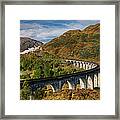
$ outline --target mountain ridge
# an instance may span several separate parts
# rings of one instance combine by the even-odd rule
[[[61,58],[70,59],[76,59],[80,60],[80,59],[93,61],[95,62],[99,62],[100,58],[100,50],[99,52],[100,46],[100,23],[96,23],[98,24],[88,26],[82,30],[70,30],[64,33],[58,37],[57,37],[53,39],[47,43],[43,45],[43,50],[55,55]]]

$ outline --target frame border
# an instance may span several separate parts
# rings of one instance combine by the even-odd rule
[[[63,0],[59,1],[55,0],[41,0],[39,1],[2,1],[1,4],[1,8],[0,8],[2,12],[1,13],[1,31],[0,36],[1,34],[0,48],[1,46],[0,53],[0,74],[0,87],[1,85],[0,94],[0,119],[114,119],[119,120],[120,116],[120,111],[119,100],[120,102],[119,93],[119,66],[119,57],[120,59],[119,52],[120,51],[119,44],[119,38],[120,30],[119,32],[120,24],[120,1],[118,0],[97,0],[99,1],[91,0]],[[115,5],[115,115],[5,115],[5,5]]]

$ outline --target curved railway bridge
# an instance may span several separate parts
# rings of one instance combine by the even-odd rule
[[[100,66],[97,64],[92,62],[88,62],[72,60],[66,60],[66,63],[69,63],[74,65],[75,67],[79,67],[85,69],[85,71],[75,73],[71,74],[63,75],[56,77],[52,77],[36,79],[26,80],[29,84],[31,88],[31,90],[34,92],[37,88],[41,89],[46,86],[49,85],[50,85],[53,91],[53,92],[57,92],[58,90],[62,89],[62,86],[66,83],[68,83],[69,89],[75,89],[78,83],[80,85],[80,89],[84,88],[85,89],[89,89],[100,88]],[[22,89],[23,85],[23,84],[25,80],[21,80],[20,83],[20,89]]]

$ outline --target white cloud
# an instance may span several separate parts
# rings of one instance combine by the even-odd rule
[[[72,23],[68,24],[63,24],[66,25],[67,28],[72,29],[80,29],[84,27],[81,23]]]
[[[41,26],[39,30],[39,28],[35,29],[29,29],[21,30],[20,32],[20,36],[23,37],[30,37],[41,41],[44,42],[46,38],[49,39],[49,38],[52,39],[54,37],[56,37],[62,34],[66,31],[70,29],[66,28],[68,29],[64,28],[44,28],[44,26],[41,30]]]
[[[69,22],[68,20],[67,22],[61,21],[63,22],[56,21],[58,22],[54,21],[44,22],[44,25],[43,23],[35,22],[31,23],[27,22],[25,23],[21,23],[20,28],[21,28],[20,32],[20,36],[23,37],[28,37],[44,42],[46,42],[58,36],[59,36],[65,32],[72,29],[83,29],[86,25],[87,24],[91,23],[91,24],[95,22],[96,21],[88,21],[82,20],[82,23],[81,20],[79,20],[73,21],[75,20]]]

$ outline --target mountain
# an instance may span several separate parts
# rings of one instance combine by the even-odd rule
[[[95,34],[100,34],[100,23],[93,25],[91,25],[87,27],[83,30],[84,33]]]
[[[82,30],[70,30],[66,32],[60,36],[53,39],[49,42],[43,45],[43,50],[50,53],[51,54],[53,54],[61,58],[70,59],[82,60],[93,61],[99,63],[100,59],[100,24],[98,23],[99,24],[91,25]]]
[[[35,47],[36,45],[36,47],[39,46],[43,45],[43,43],[39,41],[26,37],[20,37],[20,52],[24,52],[23,51],[28,49],[29,48]]]

